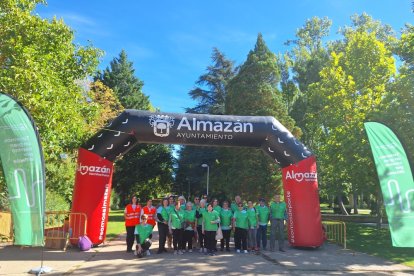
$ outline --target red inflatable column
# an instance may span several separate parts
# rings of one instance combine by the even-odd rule
[[[95,246],[105,241],[106,229],[109,209],[111,187],[112,181],[113,163],[101,157],[94,153],[82,148],[80,148],[78,152],[78,164],[73,195],[72,212],[79,212],[86,213],[87,217],[87,235]],[[72,226],[73,236],[76,237],[79,235],[79,229],[74,225]]]
[[[282,172],[283,177],[285,201],[287,206],[288,218],[288,238],[289,242],[292,246],[315,247],[322,245],[323,241],[323,236],[319,200],[316,160],[314,156],[308,158],[296,164],[283,168]]]

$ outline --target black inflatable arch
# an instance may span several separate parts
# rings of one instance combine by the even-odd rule
[[[99,131],[79,149],[78,167],[74,192],[72,211],[88,213],[88,234],[95,244],[99,244],[102,240],[106,231],[106,223],[109,205],[109,197],[112,178],[112,162],[129,151],[138,143],[146,143],[221,146],[250,147],[260,148],[282,167],[285,196],[289,214],[289,242],[294,245],[301,246],[320,246],[322,237],[318,194],[317,190],[316,167],[313,154],[282,125],[275,118],[267,116],[243,116],[219,115],[163,113],[153,113],[148,111],[126,110],[107,126]],[[287,188],[288,181],[292,181],[298,185]],[[300,228],[304,227],[309,231],[301,233]],[[307,164],[301,169],[298,164]],[[314,231],[309,233],[310,228],[317,229]],[[91,187],[97,191],[92,192]]]
[[[95,134],[83,147],[111,161],[115,160],[139,143],[177,144],[196,145],[251,147],[260,148],[274,159],[276,163],[283,167],[289,166],[309,157],[313,154],[300,142],[281,124],[275,118],[266,116],[240,116],[218,115],[162,113],[153,113],[146,111],[126,110],[104,129]]]

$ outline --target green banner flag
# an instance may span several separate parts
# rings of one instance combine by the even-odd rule
[[[44,216],[45,178],[43,156],[39,137],[33,121],[27,111],[17,102],[12,97],[0,93],[0,157],[7,186],[11,209],[13,222],[14,236],[14,244],[22,245],[43,246],[44,237]]]
[[[414,247],[414,182],[408,159],[404,149],[398,138],[389,128],[382,124],[375,122],[364,123],[367,132],[377,169],[390,229],[393,247]]]

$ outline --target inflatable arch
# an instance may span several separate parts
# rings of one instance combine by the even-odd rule
[[[300,142],[281,124],[273,117],[190,114],[160,113],[154,113],[146,111],[126,110],[108,125],[99,131],[79,149],[77,170],[73,197],[72,212],[83,212],[88,215],[87,234],[95,245],[102,243],[105,238],[114,161],[139,143],[177,144],[194,145],[252,147],[260,148],[270,156],[282,169],[284,192],[288,215],[288,241],[292,246],[315,247],[322,245],[323,240],[317,180],[316,161],[312,153]]]

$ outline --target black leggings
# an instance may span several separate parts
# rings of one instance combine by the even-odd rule
[[[200,248],[204,248],[206,246],[205,241],[205,236],[202,232],[202,225],[198,225],[197,228],[198,235],[198,239],[200,247]]]
[[[184,230],[183,237],[182,249],[184,250],[186,249],[186,245],[188,244],[188,248],[189,250],[192,249],[192,242],[194,234],[194,231],[192,230]]]
[[[159,240],[159,248],[160,250],[164,250],[168,232],[169,231],[168,226],[168,225],[164,223],[158,222]]]
[[[183,229],[173,229],[173,244],[174,250],[182,250],[182,245],[183,233]]]
[[[126,226],[126,230],[127,234],[126,237],[127,251],[132,251],[132,249],[134,242],[134,236],[135,226]]]
[[[248,230],[246,229],[236,227],[235,229],[235,233],[234,237],[235,241],[235,246],[236,250],[241,250],[239,249],[246,250],[247,250],[247,236]]]
[[[152,243],[153,242],[149,239],[146,239],[141,245],[142,251],[146,251],[147,250],[151,247]],[[135,235],[137,244],[139,243],[139,235]]]
[[[213,252],[215,248],[216,242],[215,238],[216,232],[217,231],[205,231],[205,245],[208,251],[209,252]]]
[[[231,229],[227,230],[222,230],[223,235],[223,239],[221,239],[221,249],[224,249],[224,245],[226,245],[226,249],[229,249],[229,245],[230,239]]]

